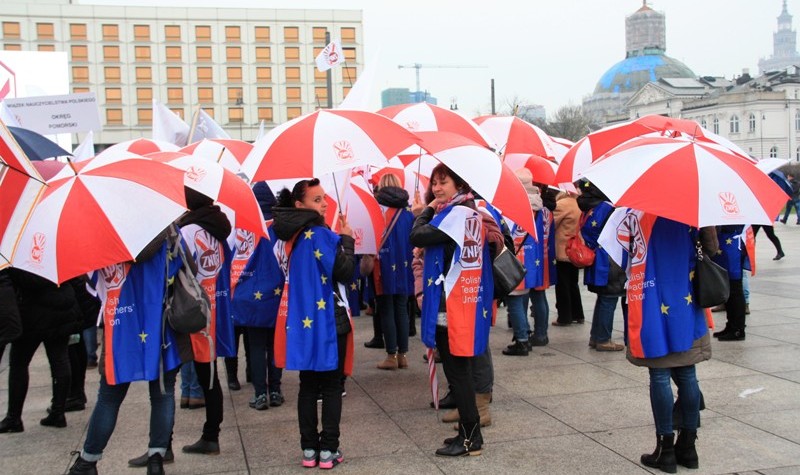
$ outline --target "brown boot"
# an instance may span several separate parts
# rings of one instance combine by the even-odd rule
[[[478,410],[480,418],[480,423],[481,427],[489,426],[492,422],[489,406],[491,399],[491,393],[476,393],[476,403]]]
[[[458,422],[460,418],[459,414],[458,409],[453,409],[444,413],[442,417],[442,422],[446,423],[457,422]]]
[[[398,368],[398,358],[396,353],[386,355],[386,359],[379,363],[378,362],[377,368],[387,370],[394,370]]]
[[[398,368],[403,369],[407,369],[408,367],[408,362],[407,357],[405,353],[398,353],[397,358]]]

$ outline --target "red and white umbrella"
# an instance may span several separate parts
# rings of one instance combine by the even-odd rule
[[[789,198],[768,176],[750,162],[719,145],[684,138],[648,137],[632,140],[614,149],[586,169],[582,174],[604,192],[615,205],[633,208],[697,227],[731,224],[756,224],[771,225],[775,216]]]
[[[551,138],[542,130],[538,127],[514,116],[483,116],[473,119],[491,138],[497,144],[498,150],[501,154],[514,153],[524,153],[538,155],[542,157],[554,159],[557,153],[555,149]]]
[[[370,180],[372,184],[377,184],[382,176],[388,173],[392,173],[399,178],[402,187],[408,192],[411,198],[417,192],[422,196],[425,192],[428,186],[430,179],[430,172],[439,162],[434,158],[427,154],[410,154],[406,155],[399,155],[390,159],[388,165],[373,172]]]
[[[555,154],[554,160],[559,164],[569,150],[575,143],[569,140],[563,138],[550,136]]]
[[[697,122],[690,120],[653,115],[649,115],[631,121],[601,129],[588,135],[580,140],[569,150],[561,161],[556,176],[556,183],[572,183],[582,178],[582,172],[596,160],[614,148],[632,139],[639,137],[693,137],[699,142],[719,144],[733,154],[752,163],[756,163],[747,153],[727,139],[702,128]]]
[[[471,120],[451,110],[423,102],[412,104],[402,104],[391,106],[382,109],[376,112],[387,117],[414,133],[424,131],[441,131],[457,133],[466,137],[481,145],[492,148],[497,148],[491,138]]]
[[[352,176],[343,197],[342,208],[342,213],[346,216],[348,223],[353,231],[353,235],[355,242],[355,254],[377,254],[377,249],[385,223],[384,214],[373,194],[363,175]]]
[[[338,110],[321,110],[296,118],[273,129],[255,143],[253,149],[242,164],[242,170],[253,182],[265,180],[320,177],[326,173],[372,164],[385,164],[387,160],[420,140],[415,135],[396,123],[384,116],[366,111]]]
[[[182,171],[168,165],[133,155],[128,159],[98,157],[67,167],[49,181],[47,189],[35,207],[12,259],[12,264],[58,283],[87,272],[132,259],[159,233],[186,211]]]
[[[511,169],[503,163],[495,153],[460,135],[444,132],[419,132],[419,136],[422,140],[422,147],[467,182],[470,186],[503,215],[511,219],[532,235],[537,236],[531,207],[524,187]]]
[[[259,236],[267,237],[263,214],[251,188],[244,180],[218,163],[204,158],[179,152],[159,152],[151,154],[147,154],[147,158],[162,162],[184,171],[184,185],[212,199],[216,202],[230,209],[233,215],[231,221],[234,227],[250,231]]]
[[[35,204],[45,187],[44,180],[31,163],[4,124],[0,121],[0,269],[7,267],[17,247],[20,234],[29,218]]]
[[[118,143],[106,149],[98,154],[98,156],[111,153],[126,152],[141,155],[145,155],[151,153],[163,151],[178,151],[179,147],[178,146],[168,142],[144,138],[139,138]]]
[[[532,174],[534,182],[549,185],[555,185],[555,174],[558,165],[555,162],[536,155],[528,154],[506,154],[502,161],[511,169],[515,171],[521,168],[527,168]]]
[[[180,149],[181,152],[217,162],[225,168],[234,173],[238,173],[244,160],[253,148],[253,144],[241,140],[231,139],[204,139],[188,145]]]

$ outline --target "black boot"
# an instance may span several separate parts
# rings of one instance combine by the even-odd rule
[[[734,330],[726,334],[721,335],[718,337],[718,341],[742,341],[746,338],[744,330]]]
[[[133,458],[127,461],[130,467],[144,467],[148,465],[149,459],[149,455],[147,450],[141,456]],[[162,459],[162,463],[167,464],[174,462],[174,455],[170,442],[170,446],[168,447],[165,455]]]
[[[238,379],[238,357],[226,357],[224,360],[226,369],[228,385],[229,389],[236,391],[241,389],[241,385]]]
[[[510,356],[529,356],[529,347],[527,341],[515,341],[514,344],[502,350],[502,354]]]
[[[471,424],[459,424],[459,433],[457,437],[445,440],[445,445],[434,453],[439,456],[444,456],[455,457],[468,455],[473,456],[481,455],[482,445],[483,441],[479,423],[473,423]]]
[[[653,468],[657,468],[667,473],[677,473],[677,468],[674,444],[674,434],[667,435],[657,435],[657,446],[652,454],[643,454],[640,459],[641,463],[646,466]]]
[[[163,462],[163,458],[160,453],[156,453],[148,457],[147,470],[147,475],[164,475]]]
[[[733,329],[727,326],[722,330],[717,332],[713,332],[713,337],[714,337],[718,338],[722,336],[727,335],[733,332]]]
[[[90,462],[86,460],[79,456],[74,463],[70,469],[67,475],[97,475],[96,462]]]
[[[40,420],[40,425],[50,427],[63,428],[67,426],[67,422],[64,413],[58,413],[54,411],[49,413],[46,417]]]
[[[674,448],[676,462],[686,468],[695,469],[699,468],[699,461],[695,446],[695,441],[697,438],[697,431],[680,430]]]
[[[21,419],[16,417],[6,416],[0,423],[0,433],[18,433],[24,431],[24,427]]]
[[[455,398],[453,392],[449,390],[445,397],[440,399],[439,404],[439,409],[453,409],[457,408]],[[433,402],[430,403],[432,408],[434,407]]]

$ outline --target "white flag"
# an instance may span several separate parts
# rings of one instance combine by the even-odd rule
[[[189,134],[189,144],[204,139],[231,139],[230,135],[207,113],[202,109],[198,108],[194,115],[192,123],[191,131]]]
[[[339,42],[335,39],[322,50],[316,58],[316,62],[317,66],[320,71],[326,71],[339,64],[345,61],[344,55]]]
[[[0,102],[0,120],[7,126],[12,126],[19,127],[21,126],[15,115],[11,111],[5,103],[6,102]]]
[[[91,129],[87,134],[83,141],[75,148],[73,152],[74,162],[78,162],[86,160],[95,156],[94,144],[93,137],[93,132]]]
[[[152,138],[157,141],[164,141],[182,147],[187,145],[189,133],[189,125],[184,122],[179,116],[164,105],[153,99],[152,130]]]
[[[368,63],[351,88],[347,95],[338,108],[343,109],[373,111],[370,101],[372,98],[372,92],[375,81],[375,75],[380,54],[380,48],[379,46],[372,60]]]
[[[261,120],[259,127],[259,130],[256,138],[254,142],[257,141],[262,138],[265,134],[266,133],[265,128],[265,121]]]

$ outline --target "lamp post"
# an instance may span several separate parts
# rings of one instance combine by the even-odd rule
[[[243,130],[244,112],[243,107],[241,111],[241,116],[239,121],[240,135],[240,140],[243,140]],[[236,100],[235,105],[237,106],[241,106],[244,104],[243,99],[241,95],[239,95]]]

